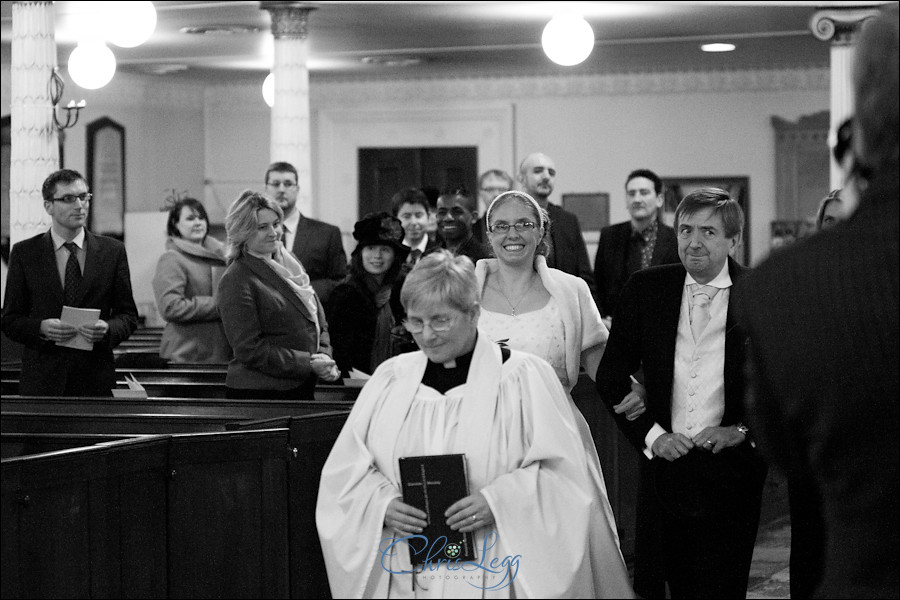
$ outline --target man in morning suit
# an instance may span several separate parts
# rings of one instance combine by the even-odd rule
[[[550,234],[549,238],[550,250],[547,256],[547,266],[561,270],[584,279],[588,285],[592,295],[596,299],[596,288],[584,240],[577,217],[560,206],[549,202],[549,197],[553,191],[557,171],[551,158],[541,153],[533,153],[524,159],[520,165],[519,180],[523,190],[537,200],[541,208],[548,211],[550,219]]]
[[[128,262],[124,245],[119,241],[90,233],[85,229],[91,196],[85,178],[76,171],[66,169],[53,172],[44,182],[42,188],[44,208],[52,219],[50,230],[16,244],[12,247],[2,318],[2,329],[8,337],[24,345],[19,390],[20,395],[77,396],[110,396],[116,381],[113,348],[130,336],[137,326],[138,316],[132,292]],[[64,305],[75,307],[100,309],[99,320],[76,327],[59,319]],[[94,345],[92,350],[75,349],[56,345],[70,340],[78,335]]]
[[[863,25],[856,49],[853,70],[855,116],[852,136],[856,163],[852,179],[861,183],[859,204],[853,214],[830,229],[774,254],[740,285],[738,314],[752,341],[752,394],[748,394],[748,416],[765,457],[788,474],[792,532],[790,575],[791,598],[900,598],[898,536],[898,363],[900,359],[900,291],[898,287],[900,224],[898,169],[900,141],[898,38],[898,8],[895,2]]]
[[[655,266],[634,273],[623,289],[617,314],[596,378],[598,392],[610,411],[632,390],[630,376],[643,368],[647,410],[633,421],[613,412],[618,426],[646,459],[640,461],[635,550],[635,592],[646,598],[664,598],[666,582],[673,598],[745,598],[758,523],[765,468],[748,438],[748,430],[743,424],[743,364],[746,342],[729,308],[736,299],[732,288],[748,271],[728,256],[739,246],[744,219],[741,207],[722,190],[705,187],[686,196],[676,210],[675,223],[681,264]]]
[[[347,275],[347,258],[343,248],[340,229],[336,226],[302,215],[296,206],[299,190],[297,169],[291,164],[286,162],[274,162],[266,170],[265,181],[268,193],[279,203],[284,213],[284,244],[300,261],[310,278],[312,287],[316,292],[321,302],[325,304],[332,290]]]
[[[654,172],[647,169],[640,169],[630,172],[625,181],[626,207],[630,215],[629,221],[602,228],[594,265],[594,277],[597,288],[598,310],[609,328],[622,289],[630,275],[636,271],[654,265],[679,263],[675,230],[659,221],[659,211],[664,201],[662,180]]]

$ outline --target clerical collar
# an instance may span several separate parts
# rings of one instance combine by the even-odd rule
[[[434,362],[429,359],[422,379],[422,383],[436,390],[442,394],[455,387],[462,385],[466,382],[474,351],[474,346],[471,351],[455,358],[454,360],[447,363],[438,363]]]

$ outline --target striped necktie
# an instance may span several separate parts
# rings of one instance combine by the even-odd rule
[[[698,342],[710,319],[710,305],[712,300],[718,291],[717,287],[697,284],[690,284],[690,291],[691,295],[690,316],[691,328],[695,342]]]

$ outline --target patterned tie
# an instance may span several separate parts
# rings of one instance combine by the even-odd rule
[[[414,266],[422,256],[422,251],[418,249],[414,249],[410,251],[408,262]]]
[[[718,288],[711,286],[703,286],[699,284],[690,284],[690,291],[691,295],[690,316],[691,328],[695,342],[699,341],[700,337],[710,320],[710,305],[712,300],[718,291]]]
[[[67,242],[63,244],[69,252],[69,256],[66,263],[64,285],[64,295],[65,305],[74,306],[77,299],[77,292],[82,279],[82,275],[77,255],[77,245],[73,242]]]

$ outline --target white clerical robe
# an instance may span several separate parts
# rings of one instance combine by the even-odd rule
[[[489,567],[492,558],[506,570],[475,567],[455,572],[444,568],[443,575],[461,579],[441,582],[440,593],[447,596],[542,598],[567,597],[633,597],[596,453],[587,457],[582,432],[573,417],[568,398],[552,368],[541,358],[514,351],[504,364],[498,347],[479,333],[462,400],[445,413],[453,430],[441,452],[466,454],[470,493],[483,493],[497,522],[476,532],[477,563]],[[414,403],[437,393],[420,385],[428,360],[422,351],[395,357],[379,366],[363,390],[323,469],[315,517],[334,598],[425,596],[436,592],[428,583],[429,570],[418,576],[431,589],[413,588],[411,574],[390,574],[410,569],[408,553],[402,544],[394,545],[394,557],[382,553],[397,534],[383,527],[388,502],[401,496],[398,458],[418,451],[419,445],[409,439],[410,431],[425,431],[434,424],[410,422],[435,413],[421,410]],[[434,449],[432,433],[422,435],[422,450]],[[485,537],[494,542],[484,556]]]

